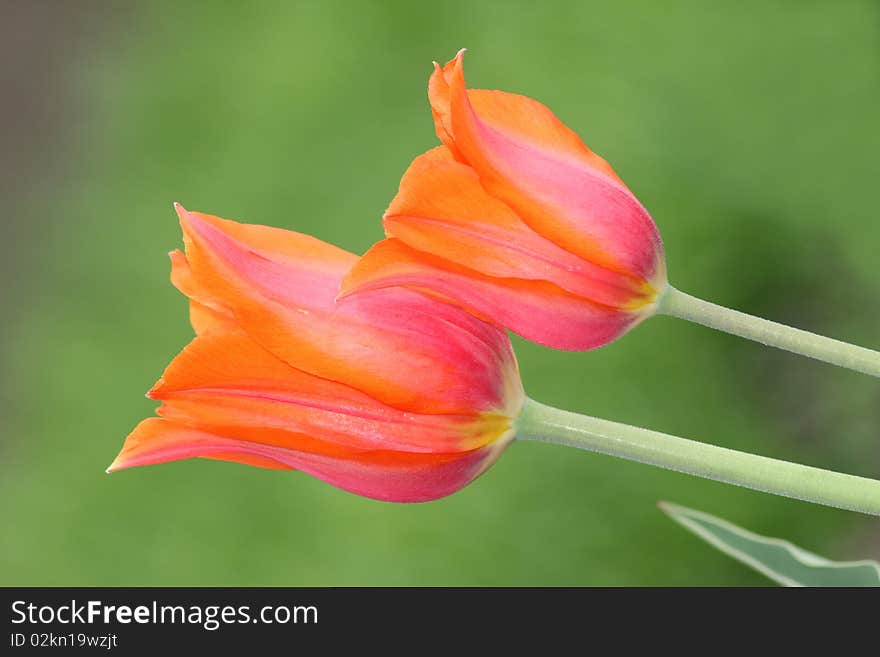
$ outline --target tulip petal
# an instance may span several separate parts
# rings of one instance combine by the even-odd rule
[[[180,288],[189,297],[215,308],[234,310],[235,296],[258,294],[268,299],[304,310],[333,310],[335,291],[341,278],[357,260],[356,256],[308,235],[261,225],[243,224],[196,212],[189,212],[177,204],[176,208],[183,229],[190,274],[189,289]],[[227,266],[219,270],[208,261],[213,256]],[[224,277],[230,270],[236,275]]]
[[[149,394],[150,398],[164,401],[158,414],[170,420],[223,435],[233,434],[241,439],[309,451],[324,451],[323,443],[356,450],[392,450],[439,453],[469,450],[480,447],[506,434],[511,428],[510,418],[496,414],[440,415],[418,415],[391,407],[349,386],[297,370],[274,356],[240,331],[198,336],[172,362]]]
[[[342,489],[374,499],[396,502],[422,502],[440,498],[459,490],[485,471],[501,454],[509,441],[498,441],[482,448],[454,454],[415,454],[386,451],[353,452],[328,455],[251,442],[232,436],[223,436],[184,426],[164,419],[152,418],[144,421],[129,435],[119,455],[107,472],[138,466],[196,457],[214,458],[279,469],[298,469]]]
[[[544,149],[555,153],[560,157],[572,159],[603,174],[624,185],[609,163],[586,146],[579,136],[559,119],[549,108],[537,101],[526,96],[494,90],[468,89],[466,95],[479,119],[500,133],[505,134],[536,149]],[[441,68],[435,61],[435,71],[429,80],[429,96],[438,136],[455,153],[455,142],[450,103],[450,82],[457,74],[456,68],[461,67],[465,50],[461,50],[455,58]]]
[[[649,306],[636,311],[627,311],[595,303],[573,295],[549,282],[489,277],[446,260],[411,248],[399,240],[392,238],[375,244],[355,266],[343,282],[342,293],[345,299],[358,299],[369,291],[395,286],[405,286],[428,289],[448,300],[453,301],[474,314],[505,327],[529,340],[558,349],[569,350],[586,350],[604,345],[621,335],[643,319],[650,311]]]
[[[386,213],[383,222],[388,236],[397,238],[417,250],[427,252],[493,277],[550,281],[568,292],[605,305],[625,307],[651,293],[643,281],[597,266],[563,249],[530,228],[505,204],[489,195],[482,187],[477,175],[472,168],[455,160],[448,148],[441,146],[417,157],[402,178],[399,191]]]
[[[190,301],[190,323],[197,335],[202,335],[210,333],[220,333],[232,330],[236,330],[237,326],[233,320],[226,316],[206,306],[194,301]]]
[[[473,167],[487,191],[506,203],[532,228],[566,250],[602,267],[662,284],[665,273],[662,268],[662,244],[655,225],[647,211],[601,160],[586,148],[577,156],[573,133],[558,128],[551,113],[534,101],[526,101],[520,96],[498,92],[476,94],[472,102],[465,84],[462,57],[460,53],[447,67],[435,71],[428,89],[435,119],[443,125],[438,134],[461,160]]]
[[[239,326],[257,343],[293,367],[323,378],[342,381],[389,405],[416,412],[446,414],[497,410],[509,383],[503,379],[516,376],[516,365],[509,342],[503,332],[451,306],[442,306],[425,295],[409,290],[385,290],[336,305],[333,301],[340,282],[357,258],[301,234],[272,229],[272,240],[267,240],[262,229],[257,240],[249,231],[259,229],[179,209],[196,294],[191,297],[212,306],[229,309]]]
[[[359,358],[367,367],[357,372],[358,388],[381,398],[385,393],[375,382],[375,376],[387,377],[387,381],[400,381],[409,392],[406,398],[391,403],[402,408],[424,413],[493,412],[502,409],[505,414],[515,415],[522,396],[517,364],[509,339],[503,330],[462,310],[456,305],[440,302],[436,297],[399,287],[372,291],[338,301],[339,316],[353,318],[361,326],[368,326],[389,345],[377,349],[376,344],[358,345],[349,360],[348,370]],[[349,331],[347,345],[354,341]],[[511,386],[516,388],[516,394],[511,393]]]
[[[198,291],[193,281],[188,262],[184,254],[177,249],[169,254],[172,262],[172,268],[171,279],[173,284],[190,299],[190,322],[197,335],[235,330],[237,326],[231,312],[218,306],[211,307],[212,300],[206,298],[201,301],[196,300],[199,296]]]

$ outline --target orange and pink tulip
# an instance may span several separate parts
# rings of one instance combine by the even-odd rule
[[[603,158],[594,153],[544,105],[526,97],[498,91],[466,89],[461,52],[443,68],[437,64],[429,82],[429,94],[437,135],[444,144],[418,157],[405,174],[383,221],[387,239],[372,247],[344,281],[342,295],[403,285],[430,291],[528,339],[557,349],[580,350],[603,346],[655,312],[659,297],[667,287],[663,246],[653,219]]]
[[[242,224],[178,208],[186,250],[172,252],[172,281],[188,298],[196,337],[173,361],[147,396],[162,402],[157,417],[143,421],[129,436],[109,471],[194,457],[228,460],[268,468],[301,470],[341,488],[376,499],[404,502],[434,500],[462,488],[493,464],[513,438],[513,424],[525,398],[511,344],[502,330],[421,292],[400,287],[377,290],[335,303],[340,282],[358,257],[306,235],[264,226]]]

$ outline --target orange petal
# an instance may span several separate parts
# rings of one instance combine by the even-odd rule
[[[471,482],[495,462],[510,441],[499,441],[478,449],[456,454],[412,454],[389,451],[356,452],[327,455],[250,442],[233,436],[220,435],[184,426],[162,419],[153,418],[144,421],[129,435],[120,453],[107,472],[133,467],[196,457],[216,458],[281,469],[298,469],[345,490],[374,499],[398,502],[416,502],[432,500],[451,494]]]
[[[545,149],[580,163],[610,177],[623,185],[622,181],[607,161],[595,153],[545,105],[526,96],[494,90],[471,89],[466,92],[471,105],[480,120],[499,132],[537,149]],[[442,68],[435,61],[435,70],[429,81],[429,98],[434,116],[438,138],[455,152],[456,148],[450,106],[450,84],[458,73],[457,68],[462,67],[464,49]]]
[[[472,100],[465,85],[462,58],[460,54],[444,68],[435,71],[428,89],[434,114],[443,126],[442,132],[438,132],[459,159],[473,167],[485,189],[512,208],[526,224],[567,251],[595,264],[661,286],[665,283],[664,277],[662,244],[651,216],[603,161],[584,147],[580,151],[571,132],[558,126],[558,122],[547,109],[534,101],[501,92],[477,93]]]
[[[342,293],[346,299],[357,299],[372,291],[397,286],[406,286],[428,290],[458,304],[477,316],[506,327],[529,340],[558,349],[573,350],[591,349],[608,343],[642,320],[650,309],[646,308],[636,311],[623,310],[595,303],[573,295],[548,282],[488,277],[441,258],[412,249],[399,240],[391,238],[377,243],[362,258],[343,282]]]
[[[492,277],[548,281],[571,293],[602,304],[623,307],[651,293],[643,282],[593,264],[561,248],[532,230],[505,204],[485,192],[472,168],[455,160],[448,148],[440,146],[416,158],[402,178],[399,191],[385,215],[384,224],[388,236],[397,238],[417,250],[433,254]]]
[[[186,247],[186,258],[191,273],[190,290],[181,290],[191,298],[211,307],[232,310],[233,299],[226,295],[232,292],[252,296],[256,292],[265,298],[297,308],[332,310],[335,291],[341,278],[358,259],[355,255],[307,235],[277,228],[252,224],[243,224],[196,212],[189,212],[177,205]],[[237,275],[228,276],[211,261],[212,257],[221,261]]]
[[[229,310],[218,306],[214,300],[205,297],[198,301],[199,293],[193,279],[186,256],[178,250],[174,250],[169,254],[172,264],[171,281],[183,293],[190,298],[190,322],[197,335],[213,332],[225,332],[236,328],[234,318]]]
[[[241,439],[297,449],[326,452],[325,443],[356,450],[395,450],[417,452],[449,452],[470,450],[492,442],[510,430],[511,419],[498,415],[472,413],[468,415],[418,415],[391,407],[348,386],[299,371],[273,356],[242,332],[198,336],[171,363],[148,396],[164,401],[159,414],[176,422],[223,435],[235,435]]]
[[[190,301],[190,322],[194,330],[197,335],[203,335],[209,333],[221,333],[236,330],[237,326],[233,319],[195,301]]]

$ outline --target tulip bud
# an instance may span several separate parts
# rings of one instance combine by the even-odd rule
[[[344,281],[341,296],[398,285],[428,290],[530,340],[558,349],[581,350],[599,347],[611,341],[656,311],[658,299],[667,286],[662,240],[650,215],[602,158],[595,154],[545,106],[526,97],[498,91],[466,90],[461,52],[443,68],[437,65],[429,83],[429,95],[437,134],[444,145],[417,157],[403,177],[398,193],[383,217],[387,239],[372,247]]]

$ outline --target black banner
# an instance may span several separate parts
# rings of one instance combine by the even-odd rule
[[[516,644],[526,639],[538,644],[576,641],[585,650],[609,639],[619,646],[653,637],[662,643],[673,633],[698,628],[701,635],[709,631],[729,632],[731,624],[747,632],[785,631],[787,617],[800,634],[811,631],[810,616],[829,628],[830,610],[876,608],[864,590],[839,590],[830,594],[841,599],[839,604],[816,606],[815,592],[796,594],[779,589],[747,590],[582,589],[372,588],[2,588],[6,630],[2,655],[37,650],[49,654],[74,650],[107,651],[116,654],[197,649],[247,650],[270,647],[293,650],[350,648],[353,641],[365,648],[409,648],[416,653],[427,647],[468,648]]]

